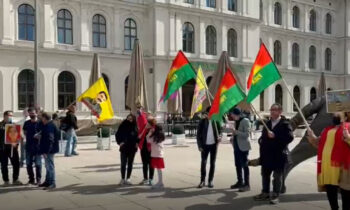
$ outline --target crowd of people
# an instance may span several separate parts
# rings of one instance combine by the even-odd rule
[[[13,111],[5,111],[3,115],[3,119],[0,123],[0,153],[2,178],[4,182],[4,186],[9,186],[10,184],[8,165],[9,159],[13,168],[12,179],[12,185],[23,185],[23,183],[19,180],[20,168],[26,166],[28,177],[27,185],[36,185],[41,188],[46,189],[51,189],[56,188],[55,168],[54,159],[55,154],[59,152],[59,141],[63,130],[66,135],[67,143],[65,152],[65,156],[78,155],[76,148],[77,137],[75,131],[77,128],[77,119],[75,115],[76,106],[71,104],[68,108],[66,115],[63,119],[59,119],[57,113],[52,115],[43,111],[40,107],[32,108],[28,108],[23,111],[24,119],[16,123],[22,127],[23,134],[19,143],[8,144],[5,142],[6,136],[6,125],[10,125],[15,124],[13,121]],[[42,158],[44,160],[46,171],[46,177],[42,183]]]

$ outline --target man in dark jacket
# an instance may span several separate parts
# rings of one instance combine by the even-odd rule
[[[282,115],[282,106],[279,104],[272,104],[270,111],[270,119],[267,123],[267,127],[269,128],[269,132],[265,127],[262,132],[262,135],[259,140],[260,148],[260,156],[262,180],[262,193],[256,196],[255,195],[255,200],[261,201],[266,200],[270,200],[270,204],[277,204],[279,201],[279,196],[281,189],[283,181],[283,175],[284,169],[288,159],[288,145],[294,138],[291,125]],[[272,172],[273,174],[273,193],[270,199],[270,181]]]
[[[20,168],[20,164],[18,150],[18,144],[16,145],[11,145],[5,144],[5,125],[8,124],[12,124],[13,111],[5,111],[3,115],[4,119],[0,123],[0,151],[1,167],[2,177],[4,182],[4,186],[8,186],[9,184],[8,169],[8,160],[9,158],[13,168],[13,185],[22,185],[22,183],[18,180],[19,176]]]
[[[28,111],[30,119],[25,122],[23,126],[23,130],[26,138],[26,157],[27,171],[29,178],[28,184],[36,185],[34,184],[40,185],[41,183],[41,177],[42,165],[41,156],[37,153],[39,153],[39,140],[35,138],[34,137],[37,132],[38,132],[39,128],[39,121],[37,120],[37,116],[35,111],[33,108],[29,108]],[[36,181],[34,177],[33,167],[33,163],[35,163],[36,173]]]
[[[206,168],[207,160],[210,153],[210,167],[208,183],[208,188],[213,188],[213,181],[215,169],[215,165],[218,145],[221,140],[220,133],[221,128],[218,123],[210,121],[208,117],[208,112],[209,114],[210,106],[203,114],[203,119],[199,123],[197,131],[197,140],[198,148],[201,153],[201,179],[198,188],[203,188],[205,185],[206,172]]]
[[[52,189],[56,187],[55,176],[54,156],[59,150],[59,132],[57,128],[53,122],[51,121],[51,117],[50,115],[46,113],[42,113],[42,121],[43,125],[40,136],[40,151],[39,153],[43,156],[45,160],[46,174],[46,178],[44,183],[38,186],[40,187],[44,187],[44,189]]]
[[[65,153],[65,156],[68,157],[72,155],[78,155],[77,151],[76,153],[77,136],[75,130],[78,129],[77,122],[77,117],[75,116],[76,106],[74,105],[72,105],[68,107],[68,110],[65,117],[62,122],[61,129],[65,131],[66,133],[67,141]]]

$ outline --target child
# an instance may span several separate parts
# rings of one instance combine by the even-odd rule
[[[165,139],[165,134],[164,136],[163,129],[158,125],[153,126],[147,136],[147,140],[151,145],[151,166],[153,169],[157,169],[158,175],[158,183],[153,186],[152,189],[156,189],[163,188],[164,186],[162,176],[162,169],[164,169],[165,168],[163,156],[164,154],[163,147],[164,149],[163,142]]]

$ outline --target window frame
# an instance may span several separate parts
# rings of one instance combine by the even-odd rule
[[[227,49],[229,57],[232,57],[237,58],[238,56],[238,35],[236,30],[232,28],[230,28],[227,33]]]
[[[35,41],[35,20],[36,16],[35,9],[29,4],[24,3],[24,4],[19,5],[17,10],[18,20],[18,40],[31,41]],[[29,30],[32,30],[32,40],[29,36]],[[32,18],[33,22],[34,23],[27,23],[30,22],[28,18]],[[24,33],[24,37],[21,37],[21,31],[25,32]],[[24,6],[24,11],[23,13],[20,11],[22,6],[23,8]],[[31,9],[32,13],[29,12],[28,9]],[[21,19],[23,19],[23,24],[21,20]]]
[[[311,11],[310,9],[309,18],[309,30],[312,32],[316,32],[317,30],[317,14],[315,10],[313,8]]]
[[[298,43],[293,43],[292,48],[292,67],[295,68],[299,68],[300,66],[300,47]]]
[[[195,53],[195,29],[192,23],[190,22],[186,22],[183,24],[182,33],[182,44],[183,44],[182,48],[184,52],[191,53]],[[187,29],[191,29],[192,30],[187,30]]]
[[[309,69],[316,69],[317,53],[316,47],[313,45],[312,44],[309,48]]]
[[[137,24],[135,20],[131,18],[127,18],[124,22],[124,50],[133,50],[135,40],[137,39]],[[128,39],[129,43],[128,41],[129,46],[125,46],[127,45],[126,42]],[[136,25],[133,28],[132,24]],[[135,35],[131,35],[133,34],[134,31],[135,33]],[[128,31],[128,34],[125,32]]]
[[[298,6],[294,6],[293,8],[292,15],[292,24],[293,28],[295,28],[299,29],[300,27],[300,10]]]
[[[103,15],[99,14],[95,14],[92,18],[92,37],[93,47],[96,48],[107,48],[107,23],[106,19]],[[101,40],[101,36],[104,36],[105,41],[103,46]],[[98,38],[98,43],[95,43],[95,34]],[[104,25],[105,31],[103,32],[101,31],[101,27],[103,27]],[[95,26],[97,26],[99,30],[95,30]],[[97,17],[97,22],[95,21],[95,17]],[[100,20],[105,20],[103,21]]]
[[[22,69],[18,75],[17,88],[17,94],[18,100],[17,104],[18,106],[18,110],[24,110],[25,108],[33,106],[35,102],[34,103],[35,93],[35,82],[34,71],[30,69]],[[22,106],[21,99],[24,95],[25,99],[25,104],[26,105]],[[21,86],[24,86],[26,90],[23,92],[21,92]],[[31,102],[31,96],[32,98],[32,105]],[[29,90],[32,89],[32,91]]]
[[[73,17],[71,13],[68,9],[60,9],[57,13],[57,42],[60,44],[64,44],[73,45],[74,41],[73,40]],[[60,42],[59,31],[62,30],[63,30],[64,34],[63,32],[64,39],[63,37],[63,42]],[[70,38],[71,42],[68,42],[67,39],[67,31],[70,31],[70,34],[68,35],[72,36]],[[63,21],[64,25],[62,28],[59,23],[60,20]],[[63,18],[59,17],[59,13],[62,12],[63,12]],[[69,22],[70,20],[70,28],[66,26],[68,20]],[[70,16],[70,18],[68,18],[67,19],[66,14],[69,14]]]
[[[274,43],[274,62],[278,65],[282,65],[282,45],[280,41],[278,40],[277,39]]]
[[[277,1],[276,3],[275,1],[274,8],[274,24],[276,25],[280,25],[280,27],[283,23],[282,16],[282,7],[281,3]]]
[[[76,81],[77,81],[74,74],[69,71],[62,71],[58,76],[57,81],[57,85],[58,91],[57,95],[58,103],[57,105],[59,110],[65,109],[65,108],[73,102],[76,98],[76,90],[77,86]],[[67,87],[68,84],[73,84],[73,90],[72,92],[66,91]],[[63,97],[63,107],[62,104],[60,104],[60,97]],[[64,91],[60,91],[61,88],[60,85],[64,85],[63,86]],[[71,81],[67,80],[68,77],[74,78]],[[63,80],[60,80],[60,77],[65,77],[61,79]]]
[[[217,55],[217,35],[215,27],[212,25],[208,25],[206,29],[206,54],[209,55]]]

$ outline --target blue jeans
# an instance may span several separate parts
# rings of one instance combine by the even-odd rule
[[[35,182],[34,181],[36,180],[33,178],[36,178],[37,183],[38,182],[41,181],[42,163],[41,156],[36,154],[32,152],[28,152],[27,150],[26,156],[27,172],[29,177],[29,181]],[[33,164],[35,162],[36,176],[37,177],[34,177]]]
[[[55,171],[54,158],[54,154],[47,154],[45,155],[44,155],[46,171],[46,176],[45,183],[49,184],[50,185],[54,185],[56,184],[55,179]]]
[[[66,136],[67,138],[67,142],[65,152],[65,156],[71,156],[71,155],[76,153],[75,148],[76,150],[77,138],[75,131],[72,129],[68,131],[67,130]]]

